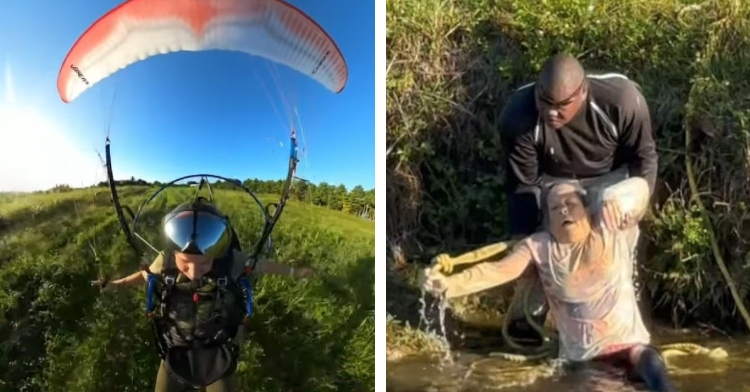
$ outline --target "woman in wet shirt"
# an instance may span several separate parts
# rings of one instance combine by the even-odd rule
[[[632,282],[633,269],[632,250],[639,233],[638,223],[645,213],[649,195],[648,183],[641,177],[632,177],[606,189],[595,210],[604,209],[621,218],[612,230],[605,224],[593,225],[591,215],[584,205],[584,191],[574,182],[554,184],[547,192],[545,220],[547,231],[538,232],[521,241],[508,256],[476,265],[452,276],[446,276],[428,271],[423,287],[427,290],[451,298],[478,292],[517,279],[531,263],[536,267],[560,333],[561,357],[573,362],[606,361],[625,368],[634,376],[644,381],[652,391],[673,391],[663,359],[657,349],[650,345],[650,336],[642,320]]]

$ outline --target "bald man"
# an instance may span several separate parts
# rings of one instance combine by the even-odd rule
[[[650,192],[646,181],[639,177],[632,177],[608,187],[593,200],[576,182],[554,184],[545,198],[545,218],[548,229],[526,237],[506,256],[475,265],[461,272],[447,276],[429,269],[422,286],[428,292],[452,298],[479,292],[517,279],[532,264],[538,272],[559,332],[561,358],[573,364],[601,361],[623,368],[633,377],[644,382],[652,391],[673,391],[662,356],[658,350],[650,344],[650,335],[642,320],[632,282],[633,266],[631,250],[638,236],[639,229],[637,224],[646,212]],[[612,231],[602,222],[597,224],[586,207],[609,206],[613,203],[619,206],[621,217]]]
[[[537,81],[519,88],[510,98],[501,115],[499,125],[502,144],[506,159],[505,171],[510,235],[517,238],[531,234],[540,228],[540,187],[565,179],[577,179],[587,191],[594,193],[605,186],[631,176],[637,176],[645,179],[651,192],[654,188],[658,164],[648,105],[637,84],[621,74],[587,75],[578,60],[568,54],[560,54],[548,59]],[[521,307],[511,310],[511,335],[530,337],[531,330],[525,321]],[[534,314],[541,320],[545,318],[544,296],[538,284],[531,296]],[[617,218],[617,208],[604,208],[600,217],[611,229]]]

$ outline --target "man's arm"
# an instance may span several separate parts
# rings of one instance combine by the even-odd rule
[[[447,298],[463,296],[481,291],[507,283],[519,277],[526,269],[533,260],[532,254],[527,241],[523,241],[508,255],[498,260],[492,260],[486,261],[471,267],[459,273],[446,277],[447,289],[445,293]]]
[[[259,260],[256,264],[254,271],[254,273],[287,276],[295,278],[307,278],[312,276],[315,274],[311,267],[295,267],[287,265],[266,260]]]
[[[148,273],[145,271],[138,271],[119,279],[103,282],[99,281],[98,284],[110,287],[113,288],[132,287],[141,285],[148,281]],[[163,261],[163,257],[161,252],[150,265],[149,270],[154,273],[161,270]]]
[[[612,208],[614,205],[622,215],[623,219],[627,218],[622,228],[631,226],[637,224],[644,216],[648,209],[648,204],[651,194],[647,181],[641,177],[631,177],[606,188],[603,192],[602,196],[604,208]],[[613,204],[608,202],[617,202]]]
[[[278,275],[291,276],[294,272],[294,267],[282,264],[264,260],[259,260],[256,264],[254,271],[259,274],[265,274]]]
[[[99,282],[99,284],[103,286],[103,288],[108,286],[114,288],[129,287],[138,286],[143,284],[148,280],[148,275],[146,271],[137,271],[137,272],[122,278],[110,281]]]
[[[264,274],[297,277],[307,277],[308,275],[312,275],[311,269],[303,267],[297,268],[289,265],[273,262],[267,259],[261,258],[256,262],[252,272],[256,274]],[[245,268],[245,264],[250,258],[249,254],[241,251],[235,250],[234,255],[233,275],[239,276]]]
[[[145,283],[147,278],[147,273],[144,271],[139,271],[132,274],[122,278],[110,281],[108,284],[114,287],[120,287],[137,286],[141,285]]]
[[[642,177],[648,182],[649,196],[654,190],[658,167],[658,157],[655,144],[648,105],[644,97],[634,84],[629,83],[622,95],[621,101],[620,126],[621,133],[620,138],[621,148],[628,163],[630,175]]]
[[[499,124],[502,148],[506,158],[505,171],[506,188],[507,186],[509,230],[512,236],[525,236],[534,233],[538,227],[540,212],[539,199],[541,191],[539,187],[541,182],[540,176],[538,152],[534,140],[534,125],[523,120],[523,113],[518,113],[524,108],[516,103],[510,102],[501,115]],[[516,97],[512,97],[511,102]]]

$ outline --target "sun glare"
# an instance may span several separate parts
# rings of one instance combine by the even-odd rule
[[[94,152],[84,153],[66,136],[63,130],[45,120],[41,112],[32,108],[12,104],[0,108],[0,133],[3,137],[0,146],[0,191],[32,191],[49,189],[58,184],[66,184],[72,187],[89,186],[102,180],[99,176],[101,165]]]

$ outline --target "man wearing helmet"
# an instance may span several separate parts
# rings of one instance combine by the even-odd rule
[[[162,224],[164,247],[146,271],[139,271],[121,279],[94,282],[106,289],[139,285],[150,280],[149,272],[160,277],[154,295],[156,304],[149,310],[162,360],[156,381],[155,392],[180,391],[203,387],[208,392],[225,392],[231,390],[230,378],[236,369],[239,346],[243,338],[241,325],[246,314],[242,284],[245,274],[272,274],[303,278],[311,277],[314,273],[310,268],[297,268],[265,260],[258,260],[252,272],[245,269],[249,257],[240,250],[236,235],[227,217],[206,199],[200,198],[192,202],[180,205],[164,217]]]

